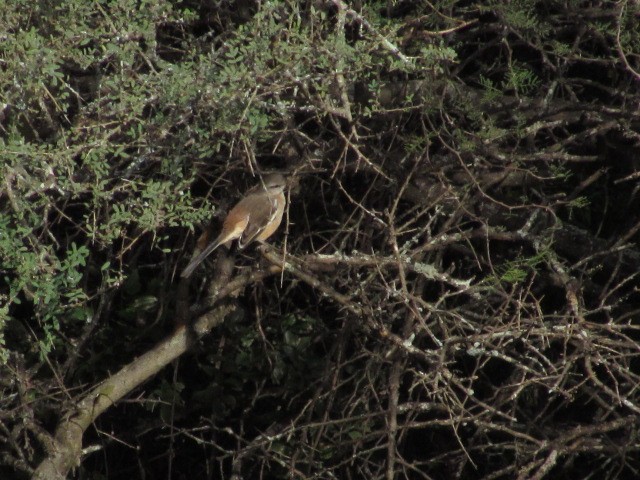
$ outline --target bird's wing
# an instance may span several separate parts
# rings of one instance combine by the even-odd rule
[[[264,191],[256,194],[265,197],[263,200],[254,202],[248,224],[246,228],[238,240],[238,245],[241,250],[252,242],[260,233],[273,219],[277,213],[278,205],[277,196],[266,195]]]

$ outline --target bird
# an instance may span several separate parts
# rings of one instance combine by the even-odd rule
[[[278,173],[265,175],[258,184],[248,191],[245,195],[229,212],[224,220],[221,232],[215,240],[206,246],[204,250],[193,259],[181,273],[181,278],[188,278],[203,260],[222,244],[227,244],[237,239],[239,249],[243,249],[253,241],[263,242],[276,232],[281,222],[286,204],[284,192],[286,181],[283,175]]]

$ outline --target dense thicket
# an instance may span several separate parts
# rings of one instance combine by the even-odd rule
[[[76,478],[119,478],[514,479],[636,478],[640,467],[640,246],[640,3],[632,1],[295,1],[14,0],[0,6],[0,270],[0,478],[46,477],[53,471]],[[223,214],[262,171],[286,171],[292,178],[285,224],[271,242],[275,250],[253,248],[207,262],[188,284],[177,275],[192,255],[198,234],[211,223],[214,233]]]

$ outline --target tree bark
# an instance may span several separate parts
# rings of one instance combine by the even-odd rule
[[[69,471],[80,464],[82,449],[82,438],[84,433],[97,417],[134,389],[156,374],[163,368],[189,349],[197,339],[208,333],[216,326],[235,308],[229,305],[221,307],[202,316],[195,321],[192,327],[180,327],[173,334],[154,348],[125,366],[119,371],[95,387],[74,406],[63,415],[54,435],[53,446],[47,457],[40,464],[32,477],[36,480],[61,480],[66,478]]]

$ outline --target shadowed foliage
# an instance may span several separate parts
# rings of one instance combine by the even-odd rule
[[[633,478],[639,470],[640,363],[640,197],[640,4],[630,1],[294,1],[15,1],[0,6],[0,478],[29,478],[41,464],[63,452],[70,478],[542,479]],[[261,173],[287,172],[289,206],[280,230],[266,246],[212,255],[188,283],[179,279],[204,229],[216,234],[224,215]],[[163,363],[100,415],[91,416],[92,395],[110,396],[100,382],[123,375],[142,358],[153,365],[153,347],[224,304],[225,321],[208,334],[184,335],[190,350],[165,369]],[[80,414],[87,424],[80,433],[83,452],[57,435]]]

